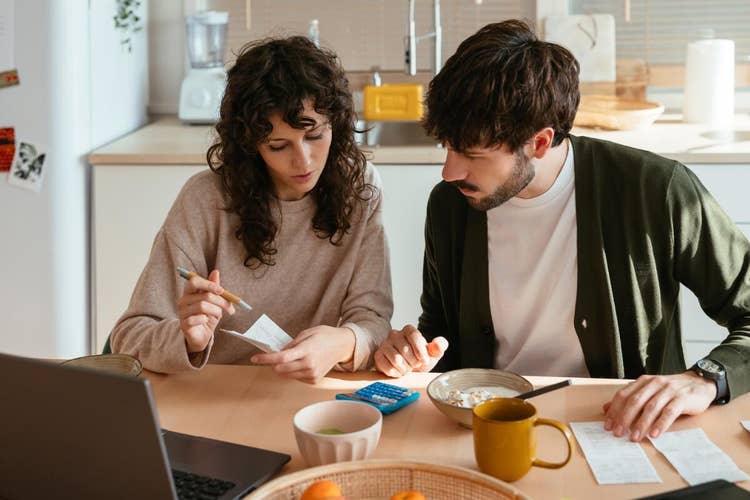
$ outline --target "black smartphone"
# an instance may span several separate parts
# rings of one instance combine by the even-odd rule
[[[638,500],[670,500],[674,499],[685,500],[750,500],[750,491],[741,488],[733,483],[723,479],[720,479],[700,484],[658,494],[651,496],[639,498]]]

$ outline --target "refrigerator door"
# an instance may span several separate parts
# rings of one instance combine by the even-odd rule
[[[90,351],[89,222],[89,167],[84,159],[91,149],[136,128],[145,122],[145,80],[147,65],[145,34],[135,43],[132,54],[122,50],[111,19],[117,9],[115,1],[57,0],[0,0],[14,5],[14,54],[20,85],[0,89],[0,127],[14,127],[17,146],[22,141],[35,145],[45,155],[43,183],[38,193],[8,184],[5,172],[0,177],[0,313],[4,325],[0,337],[0,351],[29,356],[64,358],[86,354]]]

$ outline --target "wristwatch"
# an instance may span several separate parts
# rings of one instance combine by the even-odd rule
[[[721,364],[709,358],[704,358],[697,361],[691,368],[692,371],[705,378],[712,380],[716,384],[717,390],[716,398],[711,404],[723,404],[727,402],[728,396],[728,386],[726,378],[726,371]]]

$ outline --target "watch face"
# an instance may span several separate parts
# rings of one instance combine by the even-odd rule
[[[718,374],[723,371],[721,366],[709,359],[701,359],[697,361],[697,366],[701,369],[707,372],[712,373]]]

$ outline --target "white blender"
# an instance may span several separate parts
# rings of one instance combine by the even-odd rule
[[[190,64],[190,68],[181,86],[178,116],[183,122],[201,124],[218,122],[219,117],[219,108],[226,84],[226,73],[224,67],[224,57],[228,19],[228,12],[202,11],[186,17],[186,42]]]

